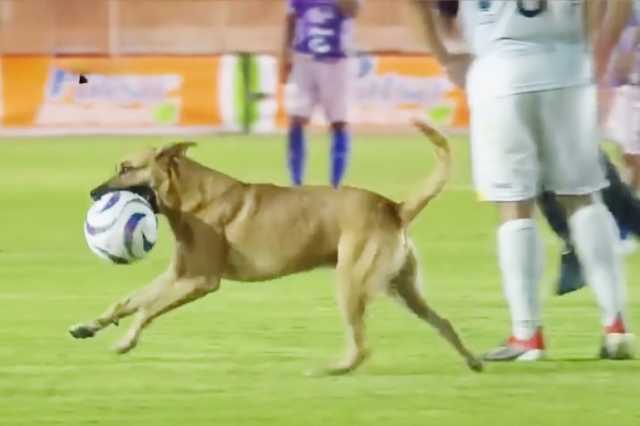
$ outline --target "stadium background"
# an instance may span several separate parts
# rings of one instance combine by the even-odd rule
[[[28,130],[44,133],[97,132],[240,131],[273,132],[285,126],[285,92],[277,80],[277,55],[281,46],[284,2],[275,0],[163,0],[159,1],[105,0],[86,1],[70,0],[3,0],[0,4],[2,23],[2,128],[5,133],[23,133]],[[352,77],[355,82],[352,116],[356,125],[404,125],[412,114],[423,110],[441,124],[466,126],[467,118],[463,94],[449,83],[435,61],[427,56],[410,22],[412,13],[401,0],[390,14],[385,0],[370,0],[358,21],[356,42],[361,48],[352,63]],[[85,73],[91,82],[83,86],[77,85],[78,73]]]
[[[470,374],[439,336],[384,299],[372,306],[368,325],[374,356],[360,371],[350,377],[315,379],[302,375],[309,368],[323,365],[338,354],[342,346],[340,318],[335,306],[332,271],[318,271],[262,284],[223,284],[223,290],[157,321],[134,352],[120,359],[106,350],[125,330],[114,327],[93,341],[75,342],[65,333],[68,326],[96,315],[111,301],[143,285],[165,267],[171,251],[171,237],[163,220],[159,244],[145,261],[123,269],[100,263],[86,248],[81,233],[90,188],[107,177],[122,154],[189,136],[200,142],[192,155],[201,162],[246,181],[288,184],[281,130],[284,123],[282,88],[275,85],[275,55],[280,44],[284,2],[275,0],[0,0],[0,133],[0,425],[201,425],[309,425],[346,424],[441,425],[637,425],[640,419],[637,402],[638,363],[597,362],[598,313],[589,290],[561,298],[551,296],[558,265],[559,243],[544,226],[547,263],[543,292],[550,361],[532,365],[492,365],[483,376]],[[453,89],[423,48],[404,0],[368,0],[358,23],[357,40],[360,52],[353,70],[358,79],[355,115],[357,131],[347,184],[361,186],[400,200],[417,187],[433,164],[431,148],[405,126],[408,115],[424,114],[445,127],[464,129],[467,119],[462,92]],[[471,187],[467,140],[463,133],[452,139],[455,165],[449,189],[414,223],[411,232],[423,260],[426,293],[432,305],[454,323],[470,346],[479,352],[495,344],[508,333],[508,317],[495,260],[494,210],[477,202]],[[327,183],[328,138],[322,134],[312,137],[308,182]],[[636,332],[640,324],[637,254],[628,258],[631,319]],[[79,72],[89,75],[89,84],[80,86],[75,82]]]

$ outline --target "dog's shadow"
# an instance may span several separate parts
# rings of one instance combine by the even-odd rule
[[[561,358],[563,357],[555,358],[546,358],[543,362],[547,363],[551,362],[556,363],[566,363],[570,364],[575,363],[587,363],[591,362],[600,363],[606,363],[607,365],[614,364],[627,365],[632,364],[634,365],[640,362],[640,359],[629,359],[623,360],[607,359],[603,359],[597,356],[592,356],[590,357],[571,357]]]
[[[521,376],[528,373],[539,375],[547,374],[552,375],[558,374],[559,370],[567,370],[579,366],[578,370],[588,369],[592,371],[600,370],[605,371],[612,371],[611,366],[618,366],[623,369],[631,366],[636,367],[640,364],[640,360],[619,361],[615,360],[603,360],[596,356],[589,357],[568,357],[548,358],[534,363],[520,362],[485,362],[483,374],[478,376],[498,374],[502,376],[516,375]],[[389,376],[422,376],[427,377],[443,375],[442,370],[435,368],[423,368],[419,367],[402,369],[374,364],[366,367],[359,374],[376,377]],[[472,374],[461,366],[460,372]],[[446,375],[458,375],[453,371],[447,371]]]

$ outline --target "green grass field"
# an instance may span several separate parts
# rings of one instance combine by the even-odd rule
[[[165,138],[4,139],[0,143],[0,425],[263,425],[503,425],[640,425],[640,362],[596,361],[600,336],[598,312],[590,290],[560,298],[551,295],[557,268],[558,243],[544,225],[548,262],[542,290],[549,360],[541,363],[490,365],[482,375],[471,373],[438,335],[383,296],[371,308],[368,325],[373,357],[358,371],[346,377],[305,378],[306,369],[321,366],[341,354],[344,334],[334,300],[333,272],[325,269],[256,285],[224,282],[221,291],[159,319],[146,331],[138,348],[124,357],[111,354],[110,345],[126,330],[127,321],[90,341],[75,341],[66,333],[69,325],[92,318],[116,298],[141,286],[164,268],[172,248],[166,223],[162,220],[160,241],[150,257],[137,265],[125,267],[103,264],[86,249],[81,227],[89,203],[88,191],[112,172],[116,160],[128,151],[172,140]],[[433,307],[453,321],[467,344],[480,353],[505,338],[510,328],[495,258],[494,212],[491,206],[478,203],[470,186],[467,145],[464,139],[455,139],[455,174],[446,192],[420,216],[410,231],[423,259],[426,294]],[[359,137],[347,183],[375,190],[397,199],[410,192],[428,172],[434,160],[429,145],[417,137]],[[283,144],[278,138],[233,137],[199,138],[200,145],[192,155],[204,163],[245,180],[286,183]],[[636,330],[640,329],[640,269],[637,255],[628,258],[631,316]],[[311,148],[310,183],[327,181],[327,146],[324,138],[316,138]]]

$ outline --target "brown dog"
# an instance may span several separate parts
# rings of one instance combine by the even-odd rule
[[[407,226],[441,190],[447,180],[450,160],[448,142],[443,136],[425,123],[417,122],[417,126],[434,144],[439,162],[423,190],[406,202],[398,203],[366,190],[349,187],[337,189],[320,186],[288,188],[265,184],[247,184],[205,167],[186,157],[185,152],[194,143],[178,143],[157,151],[152,150],[130,158],[120,164],[119,173],[91,193],[94,199],[111,190],[145,187],[152,189],[158,211],[167,217],[175,238],[175,252],[168,270],[147,286],[115,304],[94,321],[73,327],[69,332],[76,338],[94,337],[95,333],[129,315],[137,313],[131,327],[115,348],[120,354],[129,351],[137,344],[142,330],[160,315],[217,290],[222,278],[239,281],[263,281],[323,266],[336,266],[338,299],[347,330],[348,347],[343,360],[326,371],[333,374],[346,373],[356,368],[367,356],[364,320],[366,306],[375,293],[383,291],[403,301],[410,311],[433,326],[465,359],[470,368],[479,372],[483,366],[461,342],[450,323],[428,307],[420,293],[417,258],[407,234]]]

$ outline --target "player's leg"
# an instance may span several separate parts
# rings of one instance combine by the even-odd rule
[[[609,358],[630,358],[632,353],[631,342],[632,338],[627,332],[627,326],[625,314],[625,285],[621,258],[617,250],[618,238],[618,229],[612,216],[604,204],[596,200],[593,195],[577,196],[565,196],[561,198],[567,210],[575,247],[587,281],[593,290],[601,310],[601,319],[604,331],[604,344],[603,356]]]
[[[626,168],[628,185],[631,187],[635,194],[640,194],[640,125],[639,121],[640,117],[640,87],[633,85],[622,88],[626,100],[625,105],[627,107],[623,112],[624,116],[621,120],[621,126],[625,126],[624,138],[621,142],[623,153],[623,158]],[[628,254],[634,251],[637,247],[636,241],[632,238],[630,229],[625,224],[621,229],[625,231],[622,247],[624,253]]]
[[[545,190],[538,198],[537,203],[543,215],[552,229],[564,242],[564,247],[561,255],[560,270],[560,275],[557,282],[556,290],[556,294],[561,295],[572,292],[584,287],[585,283],[579,261],[575,252],[571,238],[569,227],[565,210],[554,193]]]
[[[556,195],[551,192],[545,192],[538,198],[538,204],[551,227],[557,235],[563,239],[565,247],[561,257],[561,269],[557,289],[557,294],[562,295],[584,287],[585,282],[578,259],[575,253],[571,239],[566,213],[558,200]],[[601,155],[606,171],[606,176],[610,186],[602,190],[602,200],[613,216],[619,228],[625,228],[636,237],[640,237],[640,201],[633,190],[622,179],[616,167],[610,160],[606,154],[601,149]]]
[[[637,237],[640,237],[640,200],[634,190],[623,181],[617,169],[603,153],[606,169],[606,175],[610,185],[602,191],[602,195],[603,201],[613,215],[617,223],[625,227]]]
[[[305,131],[304,129],[307,123],[306,117],[294,116],[289,119],[290,121],[288,135],[288,153],[287,158],[290,175],[293,185],[298,186],[303,184],[306,162],[306,144]]]
[[[628,172],[629,177],[628,180],[629,184],[633,189],[636,193],[640,193],[640,153],[625,152],[623,155],[624,162]]]
[[[289,85],[291,90],[288,94],[287,107],[290,119],[289,124],[287,151],[287,162],[292,183],[297,186],[302,185],[304,178],[306,162],[306,143],[305,130],[315,102],[316,94],[313,71],[313,59],[304,55],[297,54],[293,56],[291,78]]]
[[[624,157],[629,173],[629,184],[636,194],[640,194],[640,86],[635,85],[629,87],[629,107],[627,121],[628,131],[627,133],[628,137],[625,141],[624,148]]]
[[[350,136],[347,124],[346,122],[335,122],[331,124],[332,137],[331,154],[331,185],[338,188],[344,176],[348,165],[350,150]]]
[[[471,135],[475,184],[482,197],[497,204],[500,214],[501,223],[497,233],[498,257],[503,280],[504,293],[509,306],[512,322],[512,335],[506,342],[485,355],[485,359],[492,361],[525,360],[535,360],[542,357],[544,349],[541,332],[541,315],[538,288],[543,266],[543,250],[537,227],[533,217],[534,201],[538,188],[539,171],[535,132],[531,127],[530,113],[535,110],[535,95],[525,94],[489,100],[471,106]]]
[[[611,105],[608,112],[605,129],[609,137],[617,142],[623,153],[623,158],[627,175],[627,180],[633,188],[636,176],[634,176],[634,164],[633,153],[640,153],[639,139],[640,135],[637,132],[637,123],[633,120],[634,100],[634,89],[630,86],[621,86],[605,91],[610,92],[609,101]],[[621,246],[622,251],[626,253],[631,253],[635,248],[635,241],[630,238],[630,231],[624,222],[617,221],[620,230]],[[640,164],[637,170],[639,180],[640,178]]]
[[[640,192],[640,123],[637,122],[640,115],[640,87],[636,86],[628,85],[616,88],[615,99],[615,106],[610,114],[608,122],[609,126],[612,130],[611,134],[618,143],[623,152],[623,158],[627,174],[627,182],[636,192]]]
[[[564,209],[553,192],[545,191],[538,197],[537,202],[540,209],[552,230],[564,241],[568,244],[570,241],[570,232],[569,227]]]
[[[504,293],[510,308],[512,323],[512,334],[506,343],[485,354],[485,359],[492,361],[524,360],[531,361],[540,359],[544,354],[541,326],[541,310],[539,296],[539,283],[542,275],[544,258],[542,242],[533,215],[535,202],[531,199],[520,201],[498,203],[501,220],[501,224],[498,230],[498,257],[503,280]]]
[[[326,116],[331,125],[332,140],[331,147],[331,183],[334,187],[338,187],[342,181],[348,166],[350,151],[350,135],[348,125],[348,106],[350,87],[349,59],[341,59],[321,64],[321,74],[318,80],[320,87],[320,96]]]
[[[618,230],[613,217],[605,205],[598,201],[598,194],[607,184],[598,149],[595,87],[588,86],[544,92],[540,95],[546,106],[542,111],[543,144],[541,148],[541,155],[545,170],[543,177],[545,187],[556,192],[566,211],[573,241],[587,281],[593,289],[601,309],[602,324],[605,331],[605,341],[618,340],[618,335],[626,336],[625,323],[625,287],[621,260],[616,248],[618,240]],[[607,349],[607,353],[613,357],[628,357],[630,349],[626,343],[621,343]]]
[[[573,247],[565,210],[559,203],[556,195],[550,192],[544,192],[538,200],[538,204],[551,227],[557,235],[563,239],[565,247],[561,257],[561,268],[556,291],[560,296],[582,288],[585,282],[581,268]],[[640,201],[633,190],[622,179],[617,169],[605,153],[601,152],[606,171],[606,175],[610,185],[602,191],[602,200],[613,216],[619,228],[624,228],[637,237],[640,237]]]

